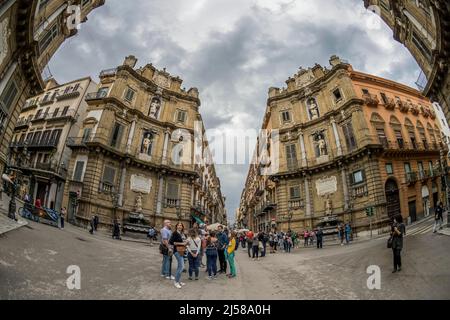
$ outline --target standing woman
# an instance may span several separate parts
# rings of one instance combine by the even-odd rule
[[[196,229],[191,229],[189,232],[187,251],[188,251],[189,271],[189,280],[193,280],[192,275],[195,274],[195,280],[199,279],[200,254],[201,250],[202,242],[200,238]]]
[[[218,240],[214,231],[211,231],[210,234],[207,239],[206,248],[207,267],[208,275],[208,280],[211,280],[217,276],[217,267],[218,249],[219,245]]]
[[[226,275],[230,278],[232,278],[236,277],[236,270],[234,258],[235,258],[235,251],[237,247],[236,232],[232,231],[230,235],[230,237],[226,252],[226,257],[230,267],[230,274]]]
[[[401,251],[403,247],[403,236],[405,233],[405,227],[403,223],[403,219],[401,215],[394,218],[393,223],[391,230],[392,245],[394,265],[394,269],[392,273],[396,273],[397,271],[401,271]]]
[[[252,256],[253,260],[259,260],[259,244],[258,233],[256,233],[253,238],[252,241]]]
[[[175,278],[175,282],[174,284],[176,288],[181,289],[181,287],[185,285],[185,283],[181,282],[181,277],[184,267],[184,255],[186,251],[187,241],[183,240],[184,227],[183,223],[179,222],[176,226],[174,231],[169,241],[170,245],[174,246],[174,255],[177,261],[177,268]]]

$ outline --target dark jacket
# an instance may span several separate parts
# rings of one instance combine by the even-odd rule
[[[316,232],[316,238],[318,242],[319,240],[319,242],[323,240],[323,232],[324,231],[320,230]]]
[[[174,232],[173,232],[170,239],[169,240],[169,244],[173,246],[174,246],[174,247],[174,251],[178,251],[178,246],[175,246],[174,245],[175,242],[180,243],[184,242],[183,241],[182,235],[177,231],[176,231]]]
[[[435,211],[435,220],[442,220],[443,216],[443,208],[441,206],[437,206],[437,207]]]
[[[223,250],[228,244],[228,238],[225,232],[219,232],[217,236],[219,244],[219,249]]]
[[[405,227],[403,223],[397,223],[392,226],[391,231],[393,236],[392,237],[392,249],[399,249],[399,250],[403,249],[403,236],[405,233]],[[397,228],[401,233],[400,235],[396,235],[398,234],[394,233],[394,229],[396,226]]]

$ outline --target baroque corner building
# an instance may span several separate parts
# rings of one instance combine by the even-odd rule
[[[411,53],[423,71],[416,83],[425,96],[439,103],[445,111],[447,121],[450,121],[450,2],[447,0],[364,0],[365,7],[371,10],[380,16],[387,25],[392,29],[394,39],[403,44]]]
[[[124,230],[143,232],[150,226],[161,226],[164,219],[184,222],[186,227],[197,221],[212,223],[226,223],[225,200],[220,189],[220,181],[217,176],[212,161],[205,162],[203,158],[209,151],[207,141],[194,139],[195,132],[200,129],[204,132],[203,123],[199,111],[200,103],[198,90],[194,88],[187,90],[181,88],[182,80],[169,74],[166,70],[157,70],[151,63],[136,69],[137,58],[129,55],[121,66],[100,72],[100,83],[96,91],[85,96],[88,106],[85,118],[77,135],[68,140],[67,145],[73,150],[69,168],[69,180],[65,192],[69,220],[85,224],[93,216],[98,216],[102,225],[108,228],[116,218],[123,223]]]
[[[267,164],[258,153],[250,168],[242,195],[238,218],[239,224],[256,230],[267,230],[274,227],[285,231],[289,229],[297,231],[309,230],[318,226],[326,226],[328,221],[349,222],[358,233],[367,231],[371,221],[374,228],[382,230],[394,216],[400,215],[412,222],[430,214],[439,201],[446,202],[441,180],[446,153],[447,145],[442,142],[441,128],[431,102],[418,91],[396,82],[353,70],[351,64],[332,55],[329,68],[318,65],[307,69],[300,68],[298,73],[286,81],[287,87],[282,89],[270,88],[268,101],[262,129],[272,133],[267,149],[272,163],[277,162],[276,171],[269,174],[261,174]],[[368,207],[373,208],[373,218],[369,218],[366,211]],[[275,130],[278,138],[274,139]]]
[[[85,22],[89,13],[96,8],[104,4],[105,0],[77,0],[73,1],[59,0],[0,0],[0,138],[1,142],[0,151],[0,171],[3,173],[7,164],[8,152],[17,119],[25,102],[29,97],[37,95],[43,92],[45,86],[45,82],[42,76],[50,59],[65,40],[78,32],[77,26],[73,26],[70,19],[74,18],[73,14],[76,7],[79,14],[79,23]]]

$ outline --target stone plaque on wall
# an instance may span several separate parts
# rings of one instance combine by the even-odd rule
[[[316,185],[317,193],[318,196],[322,196],[335,193],[337,190],[337,180],[336,176],[332,176],[330,177],[325,177],[316,181]]]
[[[148,194],[150,193],[152,185],[152,180],[146,177],[137,175],[131,175],[130,183],[130,187],[132,191]]]

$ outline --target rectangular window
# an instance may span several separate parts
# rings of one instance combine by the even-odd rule
[[[47,144],[50,138],[51,130],[46,130],[45,132],[44,130],[41,140],[41,144],[45,145],[46,144]]]
[[[412,33],[411,39],[414,44],[428,61],[430,61],[432,56],[430,49],[428,47],[418,34],[414,31]]]
[[[387,163],[386,166],[386,172],[388,175],[392,175],[393,173],[393,167],[392,163]]]
[[[410,163],[404,163],[404,167],[405,173],[410,173],[411,171],[411,167]]]
[[[83,131],[82,141],[84,142],[88,142],[90,140],[91,136],[92,128],[85,128]]]
[[[409,134],[412,148],[415,149],[417,149],[417,144],[415,135],[413,131],[410,131]]]
[[[85,162],[83,161],[77,161],[75,167],[73,178],[74,181],[82,182],[82,175],[84,170]]]
[[[420,176],[423,177],[424,175],[424,167],[422,162],[418,162],[418,168]]]
[[[398,148],[403,149],[404,147],[404,142],[402,134],[400,130],[395,130],[395,134],[398,146]]]
[[[40,130],[39,132],[35,132],[35,135],[34,133],[32,144],[35,145],[39,144],[41,135],[41,134]]]
[[[299,199],[300,197],[300,187],[298,186],[293,186],[291,187],[290,188],[290,199]]]
[[[59,25],[60,24],[56,23],[50,27],[45,33],[41,39],[40,38],[39,45],[40,53],[42,54],[51,43],[59,34]]]
[[[122,134],[123,130],[123,126],[121,124],[117,123],[115,123],[113,130],[111,139],[111,143],[110,145],[115,148],[118,147],[121,141]]]
[[[127,88],[127,90],[125,96],[125,100],[129,102],[132,102],[135,94],[135,91],[130,88]]]
[[[53,113],[53,118],[57,117],[59,112],[59,108],[56,108]]]
[[[60,137],[62,133],[62,129],[57,129],[52,132],[51,137],[49,141],[49,144],[52,146],[57,146],[59,143]]]
[[[62,116],[66,116],[69,109],[69,106],[65,106],[63,109],[61,116],[62,114]]]
[[[283,111],[282,114],[282,119],[283,123],[290,122],[291,120],[290,112],[288,111]]]
[[[0,104],[6,112],[10,109],[15,99],[18,92],[18,89],[15,82],[14,81],[10,81],[7,85],[0,97]]]
[[[286,145],[286,154],[287,164],[289,167],[294,166],[297,164],[296,147],[296,145],[294,144],[289,144],[291,145]]]
[[[342,99],[342,95],[340,89],[338,88],[334,90],[333,93],[333,94],[335,101],[336,102],[340,101]]]
[[[368,95],[369,94],[369,90],[367,89],[362,89],[363,96],[364,95]]]
[[[106,165],[104,168],[104,170],[102,180],[103,184],[106,184],[111,187],[114,186],[116,169],[112,167]],[[105,188],[102,189],[105,190]],[[112,191],[111,189],[110,191]]]
[[[179,198],[179,185],[175,182],[168,182],[167,187],[167,197],[168,199],[172,199],[174,200]]]
[[[363,170],[360,170],[353,172],[353,184],[358,184],[364,182],[365,178],[364,172]]]
[[[107,96],[109,88],[107,87],[103,87],[99,89],[97,93],[97,97],[99,98],[103,98]]]
[[[178,110],[177,113],[177,122],[185,123],[187,115],[186,111],[180,110]]]
[[[342,127],[348,151],[352,151],[357,148],[357,144],[353,129],[352,124],[353,123],[349,122],[345,124]]]

